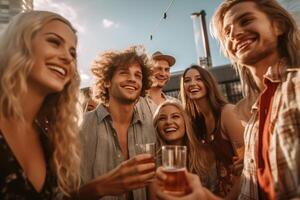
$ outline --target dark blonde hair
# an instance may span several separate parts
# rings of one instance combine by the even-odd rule
[[[256,8],[266,14],[271,21],[277,21],[280,25],[282,29],[283,34],[278,37],[278,50],[281,56],[287,59],[286,61],[290,68],[298,68],[300,65],[300,35],[299,28],[290,13],[285,9],[275,0],[224,0],[214,13],[210,26],[213,35],[217,38],[220,43],[221,48],[226,56],[231,59],[231,60],[234,65],[238,70],[241,77],[243,92],[244,96],[257,96],[260,91],[258,87],[255,83],[253,78],[250,72],[246,67],[234,60],[226,49],[224,43],[223,20],[225,15],[234,5],[248,1],[256,3]]]
[[[161,152],[161,147],[167,143],[162,136],[158,129],[159,117],[162,108],[169,106],[173,106],[177,108],[182,116],[184,121],[185,127],[185,134],[183,139],[188,148],[188,165],[189,171],[196,173],[203,179],[204,182],[204,177],[208,177],[212,167],[214,163],[214,159],[213,152],[208,148],[202,144],[195,134],[190,120],[184,109],[180,103],[170,100],[168,100],[160,104],[155,113],[153,119],[153,124],[156,131],[158,153]]]
[[[54,20],[61,21],[71,28],[75,34],[75,30],[69,21],[58,14],[46,11],[32,11],[19,14],[13,18],[1,36],[0,43],[0,112],[0,118],[10,118],[24,121],[24,115],[22,106],[20,102],[20,95],[28,90],[28,77],[32,70],[34,63],[32,47],[32,41],[37,33],[48,23]],[[80,79],[76,68],[74,75],[61,92],[53,94],[49,94],[45,99],[37,117],[39,124],[48,128],[47,134],[49,137],[53,152],[51,160],[51,167],[56,176],[59,189],[66,194],[70,194],[73,191],[79,188],[80,182],[80,153],[78,133],[78,118],[76,110]]]
[[[140,46],[132,46],[122,51],[109,51],[104,53],[97,58],[94,62],[92,66],[91,70],[95,77],[95,83],[93,87],[93,95],[95,99],[100,103],[107,104],[109,100],[109,96],[107,88],[105,86],[106,83],[111,80],[116,70],[121,67],[121,68],[125,67],[126,69],[131,63],[137,62],[141,66],[142,72],[142,87],[141,96],[145,96],[146,91],[150,88],[152,83],[151,78],[152,70],[151,72],[152,64],[149,60],[145,51],[144,47]]]

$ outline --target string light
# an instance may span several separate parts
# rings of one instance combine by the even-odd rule
[[[176,0],[172,0],[167,8],[163,13],[162,16],[159,21],[156,25],[151,34],[150,35],[150,40],[153,40],[153,36],[154,34],[157,30],[160,24],[163,19],[166,20],[167,18],[167,13],[169,9],[174,2]]]

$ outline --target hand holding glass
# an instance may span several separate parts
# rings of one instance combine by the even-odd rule
[[[164,183],[164,192],[171,194],[175,196],[181,196],[185,194],[186,192],[187,184],[185,175],[187,150],[186,146],[167,145],[162,147],[162,159],[163,171],[167,176],[167,178]]]

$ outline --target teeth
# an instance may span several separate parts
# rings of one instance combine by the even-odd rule
[[[125,86],[124,88],[126,89],[135,90],[135,87],[131,86]]]
[[[66,74],[65,68],[64,70],[63,68],[56,66],[49,66],[49,68],[54,70],[61,74],[61,75],[65,76]]]
[[[195,88],[193,89],[191,89],[190,92],[196,92],[201,91],[199,89]]]
[[[176,131],[176,128],[166,128],[165,131],[167,132]]]
[[[238,44],[236,50],[237,48],[237,52],[238,51],[243,47],[246,45],[247,45],[252,42],[250,39],[248,40],[246,40]]]

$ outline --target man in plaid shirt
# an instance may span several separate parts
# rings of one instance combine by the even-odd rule
[[[295,21],[285,9],[280,6],[276,0],[225,0],[220,6],[213,17],[212,26],[214,33],[220,42],[225,54],[237,68],[240,74],[243,90],[245,97],[238,105],[239,110],[242,118],[247,124],[244,135],[245,143],[244,168],[243,169],[239,199],[300,199],[300,33]],[[202,186],[192,174],[187,174],[192,192],[182,199],[219,199]],[[177,199],[160,192],[157,194],[163,199]],[[159,172],[161,179],[165,177]]]

